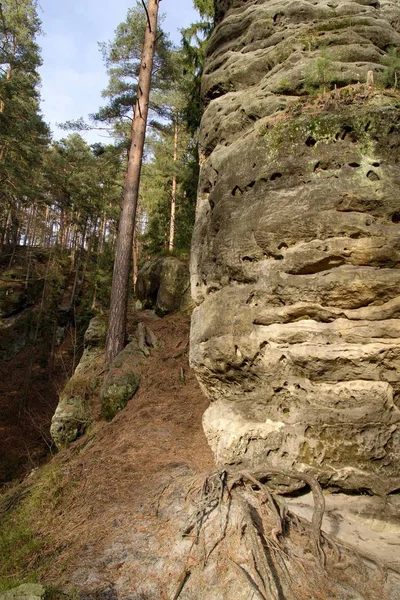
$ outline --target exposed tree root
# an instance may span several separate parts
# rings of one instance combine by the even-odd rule
[[[337,570],[343,573],[343,581],[346,586],[347,567],[357,565],[356,569],[361,572],[363,559],[353,550],[349,551],[321,531],[325,507],[325,499],[320,485],[314,477],[305,473],[275,469],[255,468],[252,472],[225,467],[206,476],[201,486],[192,486],[188,493],[195,508],[181,534],[193,540],[187,565],[204,568],[212,555],[221,544],[219,560],[223,557],[234,567],[256,596],[264,600],[281,600],[285,598],[308,599],[336,598],[337,582],[332,573]],[[300,519],[286,508],[283,497],[274,491],[270,480],[277,476],[304,482],[310,487],[315,502],[312,522]],[[189,577],[186,565],[177,591],[174,600],[179,598]],[[365,598],[374,597],[367,592]],[[367,583],[360,577],[361,585]]]

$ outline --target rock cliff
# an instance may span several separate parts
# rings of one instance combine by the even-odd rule
[[[400,9],[397,2],[388,0],[216,0],[216,27],[210,41],[203,81],[205,109],[200,134],[201,170],[191,269],[192,294],[197,304],[192,320],[191,363],[211,404],[204,417],[205,432],[219,464],[264,460],[273,467],[296,468],[313,473],[325,486],[384,494],[400,488],[400,373],[400,176],[400,94],[397,88],[397,48],[400,44]]]

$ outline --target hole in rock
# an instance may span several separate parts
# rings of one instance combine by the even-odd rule
[[[247,305],[251,303],[253,300],[255,296],[255,292],[252,292],[248,298],[247,297],[246,303]],[[257,306],[257,303],[254,305]]]
[[[360,487],[360,488],[349,490],[351,489],[345,489],[337,488],[337,492],[343,495],[348,496],[374,496],[373,492],[368,488]],[[332,493],[335,493],[336,489],[332,487]]]
[[[247,185],[246,186],[245,190],[247,191],[248,190],[254,187],[254,186],[256,182],[255,180],[251,182]]]
[[[305,142],[305,143],[308,147],[312,147],[316,145],[316,140],[311,136],[309,136]]]
[[[243,256],[245,257],[242,257],[242,261],[245,262],[255,262],[256,259],[252,257],[247,256]]]
[[[220,222],[216,221],[213,225],[213,230],[216,235],[219,231],[221,227],[221,226]]]
[[[366,124],[364,129],[366,133],[370,128],[371,124],[371,123],[372,122],[368,121],[367,124]]]
[[[363,236],[362,232],[353,232],[355,233],[351,233],[349,237],[352,239],[358,239],[362,237],[363,237]]]
[[[354,168],[359,168],[361,165],[359,163],[353,162],[351,164],[350,162],[348,166]]]
[[[394,212],[391,218],[392,222],[395,223],[400,223],[400,211],[395,211],[397,212]]]
[[[233,196],[240,196],[242,193],[242,191],[240,187],[239,186],[235,186],[231,192]]]
[[[380,162],[374,162],[373,161],[372,166],[376,167],[380,167]]]
[[[210,199],[209,202],[209,204],[212,210],[213,210],[215,206],[215,202],[214,201]]]
[[[271,175],[270,180],[273,181],[282,177],[282,173],[276,172]]]
[[[342,130],[336,135],[336,139],[339,139],[344,141],[348,141],[353,143],[357,143],[357,138],[352,127],[348,126],[344,126]]]
[[[369,178],[372,181],[379,181],[380,179],[378,175],[373,171],[372,170],[367,173],[368,180]]]
[[[279,250],[285,248],[286,248],[287,250],[288,246],[285,242],[281,242],[278,246],[278,248]]]
[[[324,171],[331,170],[336,170],[340,169],[342,165],[338,163],[334,162],[325,161],[323,162],[318,162],[316,166],[314,168],[314,172],[319,169]]]

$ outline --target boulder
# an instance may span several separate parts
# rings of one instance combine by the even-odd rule
[[[16,314],[5,319],[0,319],[0,360],[9,361],[13,359],[25,346],[34,336],[36,327],[36,316],[33,311],[24,311],[20,314]]]
[[[106,334],[106,322],[104,316],[96,316],[90,322],[84,337],[84,351],[81,359],[72,376],[61,393],[57,407],[52,419],[50,432],[55,445],[60,449],[67,446],[85,432],[92,419],[92,411],[88,401],[91,395],[99,385],[99,378],[98,374],[104,362],[104,349]]]
[[[43,280],[38,277],[27,280],[26,273],[26,265],[17,264],[12,267],[8,267],[1,271],[0,288],[0,360],[11,361],[34,335],[36,327],[36,316],[33,310],[27,310],[35,305],[41,298],[43,287]]]
[[[192,317],[190,361],[211,404],[204,417],[204,427],[218,464],[264,462],[272,467],[295,468],[314,474],[326,487],[386,494],[400,488],[400,219],[398,163],[400,159],[400,115],[397,91],[389,90],[387,49],[400,45],[400,10],[397,2],[300,1],[220,0],[216,2],[217,25],[210,39],[203,79],[204,114],[200,134],[201,173],[191,260],[192,295],[197,305]]]
[[[41,278],[34,277],[30,279],[26,277],[26,268],[23,264],[7,268],[2,271],[2,276],[0,282],[0,318],[2,319],[10,317],[19,313],[25,308],[34,304],[39,300],[42,292],[44,283]]]
[[[44,600],[46,596],[46,591],[45,587],[39,584],[27,583],[18,586],[0,594],[0,600]]]
[[[160,258],[153,262],[147,262],[139,272],[136,287],[136,293],[137,297],[142,303],[145,308],[154,308],[158,314],[162,315],[171,313],[186,307],[190,300],[190,284],[188,267],[186,263],[173,256]]]
[[[136,392],[139,386],[140,380],[140,370],[144,355],[140,349],[137,341],[133,340],[116,357],[108,373],[101,390],[102,411],[102,415],[106,420],[110,420],[120,411],[124,408]]]

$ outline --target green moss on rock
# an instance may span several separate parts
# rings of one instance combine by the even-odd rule
[[[116,357],[104,382],[101,392],[102,413],[102,417],[109,421],[119,412],[125,408],[128,402],[135,395],[140,383],[140,368],[144,357],[135,339],[123,349]]]
[[[118,377],[109,379],[102,393],[102,417],[109,421],[119,412],[125,408],[128,402],[133,396],[139,387],[140,377],[136,372],[131,372]]]
[[[44,600],[46,597],[46,588],[40,584],[32,583],[25,583],[0,594],[0,600]]]

